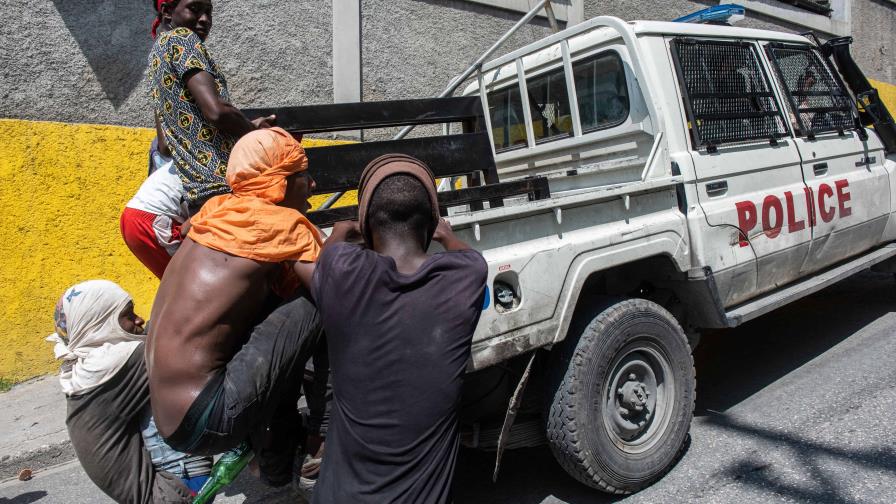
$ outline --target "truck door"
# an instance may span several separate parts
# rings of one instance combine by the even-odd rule
[[[853,102],[839,78],[815,47],[807,45],[768,43],[766,52],[787,101],[788,114],[797,135],[795,141],[801,156],[803,175],[810,190],[814,214],[813,237],[809,255],[804,266],[804,272],[817,270],[870,248],[881,240],[890,209],[890,180],[883,165],[884,153],[879,142],[867,142],[867,132],[858,130]]]
[[[698,199],[709,225],[731,227],[730,239],[716,244],[719,254],[731,253],[726,248],[751,248],[755,254],[739,254],[744,260],[753,261],[756,272],[756,288],[740,290],[724,286],[726,281],[735,281],[728,271],[716,271],[715,275],[726,306],[738,303],[797,278],[811,243],[811,229],[808,222],[807,189],[803,179],[798,151],[787,126],[783,110],[772,88],[768,72],[759,55],[759,47],[755,42],[683,38],[671,40],[671,54],[677,75],[691,140],[690,153],[695,167]]]

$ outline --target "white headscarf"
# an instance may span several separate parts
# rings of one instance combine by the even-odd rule
[[[77,284],[66,291],[56,305],[56,331],[45,339],[55,344],[54,349],[55,358],[64,360],[59,377],[63,392],[69,396],[83,393],[109,380],[125,364],[139,344],[144,341],[145,336],[126,332],[120,325],[118,317],[131,300],[131,296],[115,283],[105,280],[92,280]]]

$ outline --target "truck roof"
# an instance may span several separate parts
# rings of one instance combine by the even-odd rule
[[[636,34],[679,35],[751,39],[770,40],[798,43],[811,43],[805,36],[776,31],[720,25],[685,23],[658,21],[646,21],[641,20],[630,22]]]
[[[537,68],[549,64],[562,58],[558,42],[563,39],[568,39],[570,52],[574,54],[619,38],[619,34],[607,27],[601,27],[577,33],[582,28],[574,26],[485,63],[483,67],[484,76],[486,84],[514,78],[516,74],[515,59],[522,57],[525,70]],[[756,40],[769,40],[805,44],[812,42],[804,36],[784,32],[738,27],[734,26],[639,20],[626,22],[619,21],[630,26],[636,35],[715,37],[720,38]],[[472,82],[463,91],[462,95],[468,95],[478,92],[479,82]]]

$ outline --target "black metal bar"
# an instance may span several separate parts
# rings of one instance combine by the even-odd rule
[[[474,172],[492,172],[494,168],[490,142],[486,132],[406,139],[402,140],[370,142],[313,148],[306,151],[309,161],[309,169],[316,182],[316,194],[329,193],[356,188],[362,171],[370,161],[384,154],[397,153],[410,155],[419,159],[426,164],[437,178],[465,175]]]
[[[776,49],[782,49],[786,47],[784,44],[775,42],[766,47],[766,51],[768,58],[771,62],[773,67],[779,78],[778,80],[781,84],[785,95],[790,105],[791,110],[795,111],[794,115],[798,125],[799,130],[798,134],[802,134],[811,135],[811,129],[807,127],[802,118],[798,112],[799,108],[795,98],[788,88],[783,71],[779,64]]]
[[[325,226],[340,221],[357,219],[358,213],[358,205],[352,205],[354,206],[336,207],[310,212],[307,215],[308,219],[317,226]]]
[[[243,112],[250,117],[259,117],[276,114],[278,126],[294,133],[306,133],[378,128],[398,126],[474,121],[482,117],[481,99],[477,96],[464,97],[434,98],[370,102],[312,105],[293,107],[281,107],[248,109]]]
[[[445,215],[445,210],[450,207],[478,203],[487,200],[491,201],[500,200],[503,206],[503,198],[528,194],[531,200],[545,199],[551,196],[547,177],[535,177],[521,180],[480,186],[438,193],[439,204],[441,213]],[[308,217],[311,222],[318,226],[326,226],[338,221],[357,219],[358,206],[350,206],[333,208],[309,212]]]
[[[848,106],[842,106],[838,107],[813,107],[799,108],[798,111],[800,113],[815,113],[838,112],[850,112],[853,110]]]
[[[679,53],[681,45],[691,45],[696,44],[696,40],[690,39],[675,38],[672,42],[674,49],[671,53],[685,107],[685,109],[693,138],[694,148],[696,149],[704,145],[695,117],[693,106],[688,91],[688,87],[684,79],[684,71],[680,61]]]
[[[690,93],[690,99],[721,98],[729,99],[742,98],[769,98],[774,97],[773,92],[756,92],[734,93],[729,93],[716,92],[712,93]]]
[[[531,194],[533,199],[544,199],[550,195],[548,180],[544,177],[535,177],[533,178],[461,189],[453,191],[439,193],[439,203],[441,207],[449,207],[469,204],[476,201],[493,200],[523,194]]]
[[[699,120],[733,120],[757,118],[768,117],[775,117],[779,115],[777,111],[756,111],[752,112],[724,113],[715,113],[699,114],[695,117]]]

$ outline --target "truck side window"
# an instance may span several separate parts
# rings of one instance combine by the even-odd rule
[[[569,100],[563,68],[527,80],[527,86],[533,123],[533,130],[536,142],[563,137],[572,136],[573,131]]]
[[[518,85],[514,84],[509,87],[499,89],[488,94],[489,113],[494,141],[495,152],[509,150],[516,147],[527,145],[527,136],[524,118],[524,114]]]
[[[808,46],[782,44],[772,43],[767,48],[767,52],[773,64],[775,71],[788,99],[792,123],[801,136],[830,131],[842,131],[856,126],[852,101],[839,81],[830,70],[816,50]]]
[[[783,114],[772,92],[769,80],[759,63],[758,54],[754,45],[746,42],[703,40],[677,38],[672,41],[672,52],[688,120],[688,124],[695,147],[713,149],[720,144],[778,138],[787,135]]]
[[[616,52],[603,54],[573,64],[573,72],[580,117],[583,132],[587,132],[610,127],[620,124],[627,118],[629,111],[629,101],[624,70],[621,60]]]

